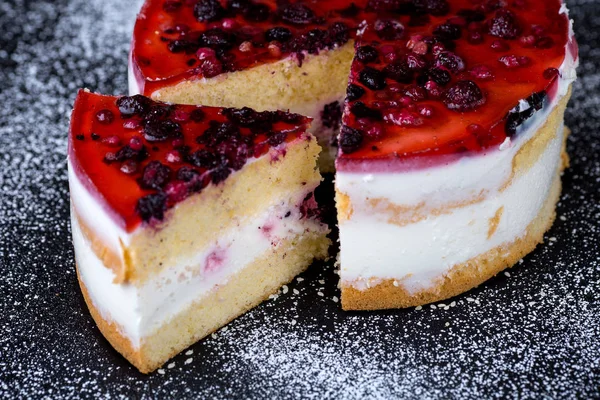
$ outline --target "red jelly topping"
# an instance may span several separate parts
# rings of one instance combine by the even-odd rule
[[[557,70],[564,61],[568,34],[568,20],[564,14],[559,14],[560,1],[533,0],[489,1],[456,0],[451,2],[431,1],[432,5],[446,5],[433,12],[414,13],[391,12],[366,23],[364,31],[357,39],[339,143],[341,151],[337,161],[337,169],[352,170],[365,168],[362,161],[369,160],[370,168],[391,168],[439,162],[447,158],[496,146],[515,134],[518,126],[542,108],[547,94],[557,82]],[[518,103],[524,98],[530,105],[520,110]]]
[[[358,25],[365,15],[355,3],[339,0],[321,1],[284,2],[273,0],[252,1],[248,0],[201,0],[195,1],[147,0],[139,15],[135,28],[132,49],[133,67],[142,93],[149,95],[157,89],[194,77],[213,77],[222,73],[240,70],[282,59],[294,53],[301,64],[305,53],[316,54],[321,50],[343,45],[356,34]]]
[[[162,87],[195,77],[212,77],[222,73],[240,70],[295,55],[300,63],[305,53],[316,54],[356,38],[356,54],[352,67],[339,143],[341,149],[337,164],[338,169],[352,169],[367,159],[371,166],[431,162],[434,154],[438,162],[443,159],[496,146],[516,133],[517,127],[543,106],[545,96],[551,92],[558,79],[557,72],[565,57],[565,46],[577,47],[574,42],[569,43],[567,16],[559,12],[562,3],[558,0],[360,0],[352,2],[339,0],[320,1],[226,0],[148,0],[142,9],[135,28],[132,54],[134,71],[142,92],[148,94]],[[529,101],[530,107],[522,110],[517,107],[521,98]]]
[[[127,231],[132,231],[142,221],[161,220],[167,210],[190,195],[201,191],[208,185],[221,183],[233,172],[242,168],[249,158],[263,156],[271,148],[297,139],[308,127],[309,119],[295,114],[280,112],[257,112],[248,108],[240,109],[229,109],[159,103],[142,96],[122,97],[104,96],[81,90],[78,95],[72,116],[69,140],[69,156],[75,172],[86,186]]]

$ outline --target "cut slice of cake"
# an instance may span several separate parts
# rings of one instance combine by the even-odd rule
[[[341,151],[336,162],[336,185],[341,247],[340,270],[343,309],[360,310],[415,306],[452,297],[484,282],[534,249],[553,222],[561,185],[560,175],[567,162],[563,117],[577,65],[577,49],[564,5],[557,1],[529,1],[520,5],[506,2],[474,2],[466,0],[445,3],[444,9],[423,13],[393,13],[366,25],[357,40],[339,143]],[[418,17],[427,23],[410,23]]]
[[[142,96],[112,97],[80,91],[75,103],[70,130],[68,158],[72,229],[79,281],[86,302],[99,328],[112,345],[142,372],[150,372],[191,344],[214,331],[259,303],[309,266],[313,260],[326,258],[329,246],[328,228],[320,221],[313,192],[322,180],[315,164],[320,148],[313,136],[307,133],[310,121],[299,115],[282,112],[257,112],[250,109],[227,109],[159,103]]]
[[[274,0],[254,1],[228,1],[204,0],[193,2],[178,2],[159,0],[147,0],[139,14],[134,31],[129,69],[130,94],[142,93],[157,100],[179,103],[232,107],[251,107],[258,110],[287,110],[314,118],[311,129],[324,149],[319,161],[322,171],[333,172],[333,162],[337,149],[331,141],[337,136],[353,52],[353,42],[359,23],[366,17],[361,7],[356,4],[338,0],[328,1],[278,2]]]

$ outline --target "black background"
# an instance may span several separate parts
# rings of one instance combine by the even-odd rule
[[[126,67],[130,33],[140,1],[103,0],[0,1],[0,321],[0,398],[31,397],[226,398],[238,397],[279,398],[502,397],[541,398],[600,397],[600,191],[600,73],[600,1],[569,1],[581,52],[580,75],[566,119],[573,133],[568,144],[573,163],[564,176],[564,190],[558,209],[558,218],[543,245],[514,268],[466,294],[445,302],[445,307],[366,313],[343,313],[333,298],[339,296],[332,264],[314,266],[277,299],[270,300],[191,348],[194,354],[177,356],[170,367],[148,376],[141,375],[112,349],[93,324],[80,294],[76,280],[70,236],[66,166],[66,140],[70,110],[77,88],[84,87],[107,94],[126,94]]]

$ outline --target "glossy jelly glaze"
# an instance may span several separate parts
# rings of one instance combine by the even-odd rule
[[[132,67],[140,92],[149,95],[162,87],[169,86],[190,78],[210,78],[223,73],[241,70],[265,63],[277,61],[293,54],[301,64],[305,53],[316,54],[321,50],[333,48],[344,44],[356,35],[358,24],[367,17],[359,5],[366,2],[351,3],[347,1],[307,1],[297,2],[233,0],[222,1],[214,0],[187,1],[183,0],[147,0],[141,11],[135,27],[132,48]]]
[[[351,39],[356,39],[356,55],[351,72],[342,130],[339,140],[341,150],[336,164],[339,170],[365,170],[365,160],[370,170],[391,170],[439,163],[500,144],[515,133],[517,127],[539,109],[556,88],[558,69],[565,57],[565,47],[569,42],[567,15],[559,12],[562,3],[558,0],[405,0],[322,1],[176,0],[148,0],[142,9],[135,28],[132,56],[133,72],[142,93],[149,94],[160,88],[193,78],[208,78],[293,56],[301,63],[304,55],[340,45]],[[526,99],[529,104],[528,111],[520,112],[519,102]]]
[[[431,11],[419,13],[391,12],[365,24],[357,40],[340,138],[341,151],[337,161],[337,170],[394,170],[439,163],[499,145],[517,132],[517,127],[539,110],[556,93],[559,69],[568,50],[577,57],[576,42],[569,43],[569,20],[561,11],[561,1],[532,0],[488,1],[457,0],[450,2],[434,0],[422,2],[431,5]],[[519,107],[523,100],[528,104]],[[363,161],[368,161],[368,169]]]
[[[283,148],[285,144],[301,137],[308,127],[309,119],[295,114],[280,112],[256,112],[250,109],[228,109],[159,103],[142,96],[124,97],[104,96],[81,90],[78,95],[72,115],[69,139],[69,163],[78,179],[122,228],[131,233],[142,221],[161,220],[167,210],[194,193],[201,192],[207,185],[218,185],[248,162],[265,154],[272,148]]]

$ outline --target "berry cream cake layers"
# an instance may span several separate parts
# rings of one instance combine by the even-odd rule
[[[353,62],[339,141],[340,152],[336,162],[336,186],[341,248],[339,259],[343,308],[361,310],[415,306],[452,297],[484,282],[534,249],[553,222],[561,188],[560,176],[567,163],[563,117],[578,61],[578,53],[566,7],[557,0],[463,1],[439,1],[426,2],[441,7],[434,12],[417,15],[389,12],[396,31],[382,30],[378,22],[366,25],[356,41],[356,54]]]
[[[99,328],[112,345],[142,372],[150,372],[185,348],[256,305],[305,269],[315,259],[325,259],[330,242],[327,238],[328,228],[320,222],[313,194],[321,179],[315,163],[321,147],[307,131],[310,120],[299,115],[282,112],[256,112],[250,109],[228,109],[159,103],[142,96],[120,97],[103,96],[81,90],[78,95],[72,117],[68,157],[72,212],[72,228],[79,281],[87,304]]]
[[[130,94],[140,93],[158,100],[178,103],[233,107],[251,107],[258,110],[288,110],[314,118],[311,130],[325,150],[319,160],[322,172],[333,172],[336,149],[332,144],[339,129],[349,70],[354,52],[353,40],[361,21],[373,14],[364,12],[364,0],[353,3],[339,0],[322,1],[226,0],[175,1],[171,0],[147,0],[138,17],[134,30],[129,69]]]

